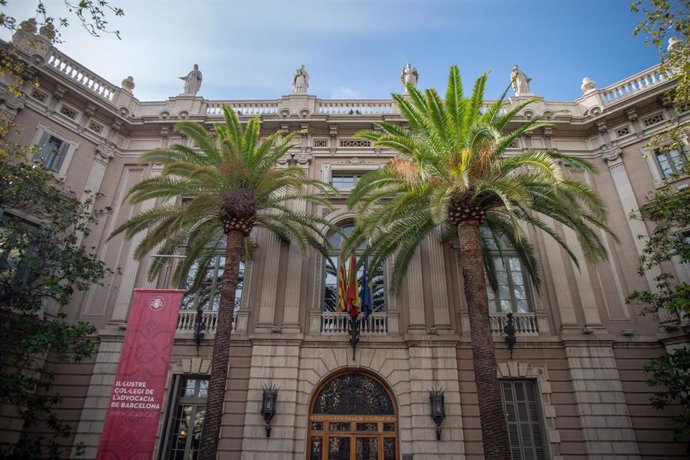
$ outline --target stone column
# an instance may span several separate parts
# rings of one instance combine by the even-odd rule
[[[565,348],[569,370],[577,404],[577,409],[588,458],[629,460],[640,459],[639,452],[614,354],[610,344],[575,342],[566,344]]]

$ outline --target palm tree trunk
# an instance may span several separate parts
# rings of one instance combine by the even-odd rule
[[[460,262],[464,284],[465,297],[468,305],[475,380],[477,389],[480,419],[485,459],[490,460],[505,460],[511,458],[510,448],[506,422],[503,411],[497,374],[497,366],[494,345],[490,325],[479,221],[475,220],[466,220],[459,223],[457,227],[461,258]]]
[[[240,230],[231,230],[227,235],[227,241],[221,293],[211,365],[211,374],[209,383],[205,416],[201,440],[201,447],[198,460],[215,460],[217,453],[221,421],[223,410],[229,361],[229,355],[232,321],[234,310],[235,292],[238,282],[244,235]]]

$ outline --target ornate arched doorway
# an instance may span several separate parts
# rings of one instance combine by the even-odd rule
[[[340,373],[326,380],[315,392],[310,405],[307,450],[307,460],[398,460],[398,426],[397,407],[394,397],[386,385],[374,376],[363,373]]]

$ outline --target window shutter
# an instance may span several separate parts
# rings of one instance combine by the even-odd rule
[[[70,144],[66,142],[62,141],[62,143],[51,166],[51,170],[55,172],[59,172],[62,164],[67,154]]]
[[[34,155],[32,159],[34,161],[38,161],[44,163],[48,157],[49,149],[47,145],[50,137],[50,134],[46,132],[43,132],[40,139],[38,143],[39,149]]]
[[[538,403],[536,388],[536,382],[529,380],[501,380],[503,405],[505,412],[511,451],[513,460],[545,460],[547,457],[541,421],[541,416]]]

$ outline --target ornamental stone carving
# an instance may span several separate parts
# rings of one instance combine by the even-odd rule
[[[191,95],[195,96],[198,92],[200,88],[202,81],[202,74],[199,70],[198,64],[194,64],[193,70],[189,72],[187,76],[179,77],[180,79],[184,81],[184,90],[183,95]]]
[[[134,80],[132,76],[128,76],[128,77],[123,80],[122,79],[121,87],[126,91],[130,93],[132,93],[135,87],[135,85]]]
[[[587,77],[584,77],[582,81],[581,90],[582,90],[584,95],[591,93],[596,90],[596,85],[594,81]]]
[[[309,86],[309,75],[306,70],[304,65],[301,65],[296,71],[293,77],[292,88],[292,94],[306,94]]]
[[[670,52],[678,51],[682,46],[683,42],[674,37],[670,37],[668,41],[667,51]]]
[[[20,30],[27,33],[32,34],[36,34],[37,32],[37,23],[35,19],[34,18],[30,18],[20,23]]]
[[[524,72],[519,69],[517,64],[513,66],[511,74],[511,84],[514,90],[516,96],[530,95],[530,89],[529,84],[532,79],[528,77]]]
[[[56,35],[55,28],[52,23],[45,23],[39,30],[40,35],[49,40],[52,41],[55,39]]]
[[[419,76],[416,67],[413,67],[411,63],[407,63],[402,69],[400,78],[404,88],[404,92],[408,94],[408,87],[416,87],[418,82]]]

